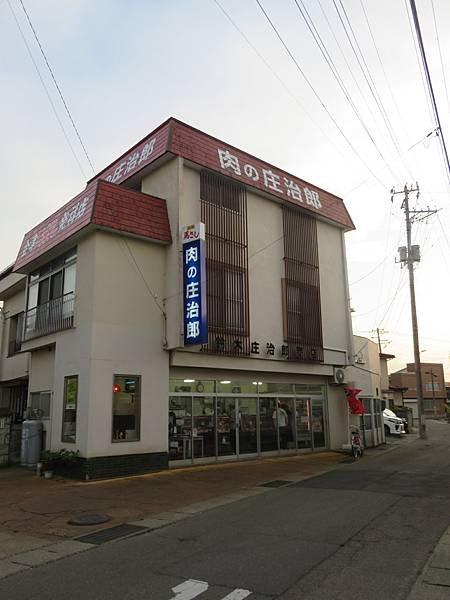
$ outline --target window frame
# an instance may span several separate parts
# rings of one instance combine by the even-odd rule
[[[62,274],[61,289],[62,293],[59,297],[63,297],[69,293],[75,293],[75,289],[73,291],[64,293],[65,283],[65,270],[70,266],[77,263],[77,247],[74,247],[67,252],[43,265],[38,269],[29,275],[27,285],[27,301],[26,310],[27,312],[38,306],[41,306],[51,301],[51,293],[53,278],[61,272]],[[40,284],[48,279],[48,290],[46,302],[39,304],[39,298]],[[36,306],[29,307],[30,291],[36,286]],[[75,283],[76,281],[76,273],[75,275]],[[76,283],[73,287],[75,288]]]
[[[142,376],[137,374],[132,374],[114,373],[113,376],[112,390],[111,421],[111,443],[133,443],[141,441],[141,414],[142,404],[141,400],[142,396]],[[136,425],[135,429],[137,433],[136,439],[120,439],[114,437],[115,432],[114,425],[114,397],[115,393],[114,388],[116,384],[116,378],[131,379],[136,379],[138,391],[137,406],[137,411],[135,417],[136,421]]]
[[[8,352],[7,357],[11,357],[15,355],[20,352],[22,343],[22,333],[24,322],[24,311],[20,311],[9,317],[8,340]],[[11,334],[14,332],[14,335]]]
[[[63,401],[62,424],[61,437],[61,441],[65,443],[72,443],[76,444],[77,430],[78,403],[79,379],[78,373],[73,375],[68,375],[64,377]],[[75,434],[73,439],[69,438],[69,436],[64,436],[64,425],[67,421],[66,422],[65,415],[67,410],[74,410],[66,408],[67,400],[67,392],[68,380],[72,379],[76,379],[76,388],[75,413]]]
[[[28,408],[35,410],[43,411],[41,408],[33,409],[32,404],[32,396],[36,394],[42,395],[43,394],[49,394],[49,402],[48,415],[44,414],[38,416],[42,420],[50,420],[52,411],[52,404],[53,390],[37,390],[35,391],[29,391],[29,397]]]

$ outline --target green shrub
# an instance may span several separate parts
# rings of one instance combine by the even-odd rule
[[[74,451],[63,448],[63,449],[57,451],[45,450],[42,452],[41,457],[44,466],[44,470],[57,470],[70,468],[77,460],[79,456],[79,451]]]

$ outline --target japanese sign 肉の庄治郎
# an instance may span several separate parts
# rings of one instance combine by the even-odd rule
[[[206,287],[205,240],[205,230],[203,222],[198,224],[185,227],[183,231],[183,293],[184,345],[194,345],[207,343]]]

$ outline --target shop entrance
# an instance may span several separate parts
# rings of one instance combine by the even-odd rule
[[[217,437],[218,457],[230,456],[239,456],[257,454],[258,450],[257,429],[257,403],[256,398],[217,397]]]
[[[187,464],[226,460],[234,460],[261,455],[274,455],[317,450],[325,448],[327,443],[325,405],[323,396],[302,394],[307,386],[298,384],[266,384],[258,382],[248,383],[225,381],[203,382],[193,379],[180,381],[173,385],[173,393],[169,396],[168,431],[169,461]],[[320,392],[321,387],[309,386],[316,392]],[[252,393],[251,387],[256,387],[256,394]]]

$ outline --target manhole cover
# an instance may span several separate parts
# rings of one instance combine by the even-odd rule
[[[293,483],[292,481],[284,480],[274,480],[261,484],[260,483],[260,487],[265,487],[276,488],[285,486]]]
[[[105,523],[111,520],[111,518],[109,515],[95,514],[84,514],[71,518],[67,523],[71,525],[82,526],[89,526],[101,524]]]

